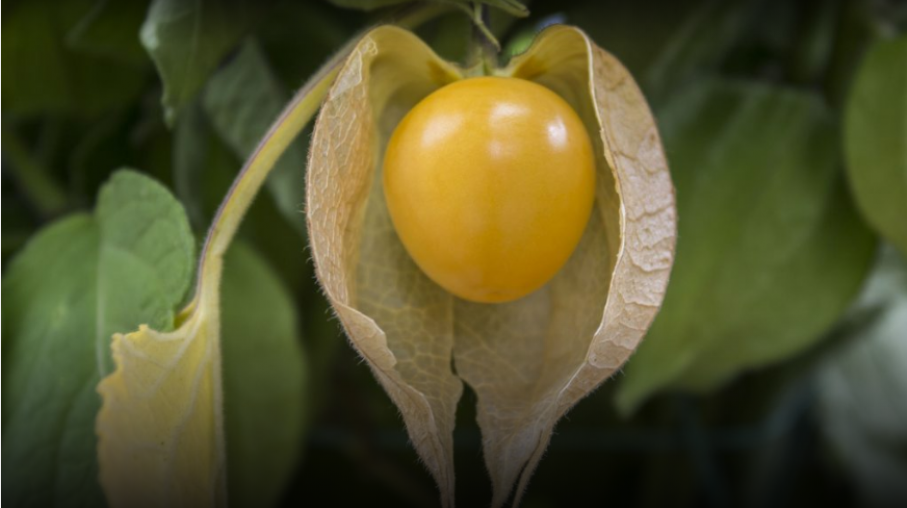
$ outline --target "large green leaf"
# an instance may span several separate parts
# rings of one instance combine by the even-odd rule
[[[229,51],[233,49],[259,18],[264,2],[241,0],[226,0],[216,1],[154,0],[141,29],[141,42],[155,63],[164,85],[164,95],[162,101],[168,123],[172,125],[179,112],[198,92]]]
[[[900,249],[902,253],[907,254],[907,34],[897,39],[877,42],[870,50],[858,73],[847,103],[845,127],[845,144],[848,166],[848,174],[860,209],[873,227]]]
[[[251,155],[289,99],[289,95],[276,78],[257,43],[251,41],[245,44],[235,59],[213,77],[204,92],[203,104],[214,128],[239,157],[244,159]],[[278,208],[300,232],[305,232],[305,219],[302,213],[305,191],[304,191],[307,145],[307,135],[293,143],[281,157],[267,181],[268,188],[274,198]]]
[[[2,36],[3,69],[11,78],[2,89],[3,108],[5,112],[29,115],[61,112],[90,115],[128,103],[137,96],[145,80],[144,73],[129,65],[102,56],[80,52],[68,44],[67,36],[91,8],[91,2],[81,1],[59,3],[46,0],[36,0],[27,2],[21,2],[4,12]]]
[[[4,332],[3,349],[3,463],[9,466],[3,469],[4,499],[16,506],[90,506],[104,503],[97,479],[94,420],[101,403],[95,389],[100,376],[110,371],[109,344],[113,332],[137,327],[141,323],[165,327],[172,322],[174,308],[184,296],[193,270],[194,242],[181,206],[161,185],[137,173],[122,170],[102,189],[95,214],[72,216],[48,227],[37,235],[10,266],[2,283]]]
[[[891,246],[882,251],[879,264],[863,294],[862,303],[879,307],[878,318],[856,331],[849,344],[826,362],[820,370],[818,380],[821,419],[826,435],[842,458],[844,467],[855,480],[864,506],[907,506],[907,424],[907,316],[907,261]]]
[[[308,405],[305,389],[306,368],[299,338],[298,322],[292,300],[281,281],[260,256],[240,242],[230,249],[225,261],[222,313],[225,410],[228,462],[228,487],[231,506],[266,507],[276,504],[294,465],[300,449]]]
[[[718,386],[744,370],[780,361],[814,344],[843,311],[863,280],[875,242],[852,208],[839,168],[836,130],[820,100],[813,95],[761,85],[711,81],[694,86],[674,100],[659,117],[678,197],[679,232],[677,258],[663,308],[635,356],[630,360],[618,399],[621,409],[628,412],[656,391],[674,387],[704,391]]]

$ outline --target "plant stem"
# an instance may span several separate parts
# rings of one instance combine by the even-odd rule
[[[468,63],[472,75],[491,75],[497,67],[500,49],[499,43],[489,28],[489,13],[488,6],[478,2],[474,2],[471,9],[465,9],[473,22],[472,35],[469,48]]]
[[[498,66],[498,55],[501,50],[501,45],[496,38],[489,27],[490,23],[490,18],[487,5],[478,3],[473,3],[473,39],[478,47],[479,55],[479,60],[482,65],[483,74],[488,75],[493,73]]]

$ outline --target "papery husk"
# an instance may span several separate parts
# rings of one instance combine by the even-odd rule
[[[673,189],[655,123],[642,94],[624,67],[575,28],[557,25],[542,32],[529,50],[497,74],[531,80],[550,88],[569,102],[583,119],[597,151],[596,206],[579,247],[565,266],[545,287],[526,297],[507,304],[478,304],[457,299],[428,279],[409,257],[394,231],[384,200],[381,175],[384,148],[396,124],[411,107],[434,90],[463,77],[460,69],[439,59],[413,34],[394,27],[380,27],[367,34],[353,51],[332,88],[316,123],[308,168],[307,207],[311,245],[318,276],[349,337],[401,411],[414,446],[439,484],[443,505],[454,504],[452,435],[456,405],[462,392],[461,377],[477,392],[485,458],[494,486],[493,506],[503,505],[518,482],[516,505],[549,440],[556,421],[574,404],[620,368],[639,343],[661,304],[673,259],[676,224]]]
[[[400,410],[414,446],[439,485],[444,505],[453,505],[454,479],[452,434],[456,404],[462,392],[462,382],[450,371],[453,342],[450,323],[434,319],[450,301],[449,295],[422,276],[400,245],[387,214],[376,168],[380,165],[384,142],[403,115],[422,98],[442,86],[463,77],[457,69],[438,58],[414,35],[400,28],[379,27],[362,38],[340,72],[317,119],[310,150],[307,181],[307,211],[311,246],[320,282],[356,350],[361,354]]]

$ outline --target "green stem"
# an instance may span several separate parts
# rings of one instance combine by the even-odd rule
[[[473,23],[472,37],[470,41],[468,60],[471,75],[491,75],[497,69],[500,50],[500,44],[489,28],[489,13],[487,4],[474,1],[471,9],[467,7],[466,11]]]

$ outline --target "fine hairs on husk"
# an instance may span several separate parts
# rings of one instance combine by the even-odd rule
[[[414,447],[439,485],[443,506],[454,505],[453,431],[456,407],[465,380],[478,395],[478,422],[482,432],[485,459],[494,487],[492,506],[502,506],[513,493],[516,506],[549,441],[556,422],[577,402],[620,368],[642,339],[662,301],[673,260],[676,231],[674,192],[657,129],[645,100],[626,68],[575,28],[557,25],[542,32],[528,51],[496,74],[534,81],[558,93],[576,110],[590,133],[596,152],[596,205],[580,244],[567,264],[545,287],[526,297],[507,304],[477,304],[458,299],[429,280],[411,260],[396,235],[385,204],[381,184],[383,150],[394,128],[406,112],[431,92],[464,76],[459,68],[440,59],[414,35],[399,28],[384,26],[367,33],[352,51],[332,87],[316,122],[308,165],[307,210],[311,245],[319,281],[351,340],[401,412]]]

